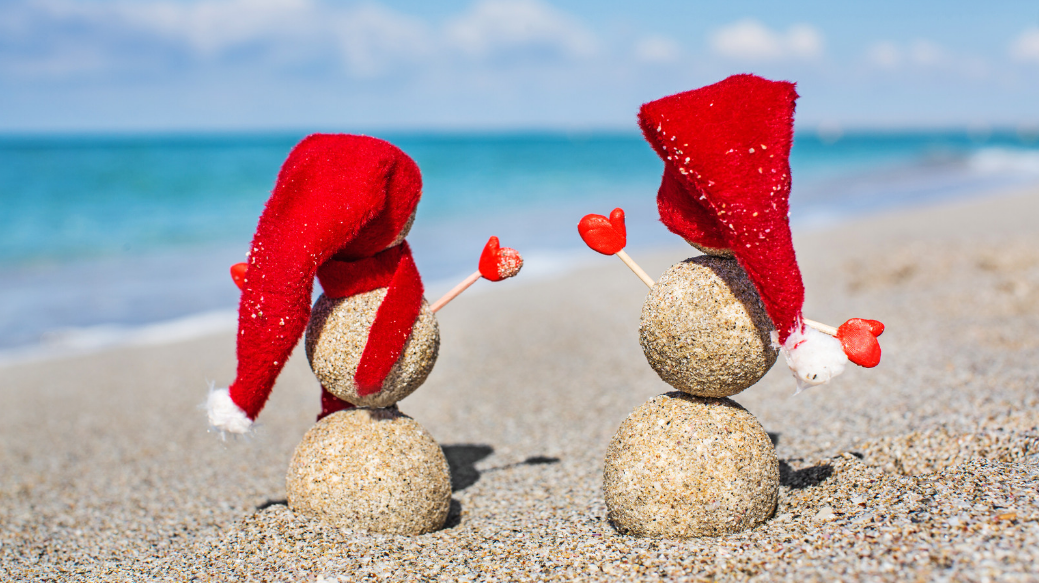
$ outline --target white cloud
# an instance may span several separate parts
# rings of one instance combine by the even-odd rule
[[[465,67],[474,60],[489,60],[500,66],[503,60],[563,61],[594,56],[599,48],[595,37],[580,21],[539,0],[480,0],[439,28],[373,2],[346,6],[323,0],[174,0],[85,2],[80,0],[23,0],[11,4],[13,9],[0,14],[0,33],[6,54],[0,54],[0,68],[9,72],[20,71],[35,76],[58,76],[74,72],[160,70],[163,66],[208,65],[224,61],[278,68],[299,68],[303,64],[345,69],[352,74],[365,77],[398,72],[400,66],[419,64]],[[6,50],[16,42],[18,50]]]
[[[1023,31],[1011,44],[1009,50],[1010,56],[1016,60],[1023,61],[1030,61],[1039,62],[1039,27],[1033,26]]]
[[[783,51],[783,43],[780,36],[756,21],[741,21],[718,30],[711,37],[711,48],[717,53],[727,57],[749,60],[760,60],[781,58]]]
[[[26,0],[20,3],[22,14],[17,50],[23,57],[16,68],[37,76],[83,73],[134,71],[154,73],[179,66],[220,61],[237,51],[239,60],[246,54],[268,66],[278,67],[297,64],[302,60],[319,60],[337,51],[329,24],[333,16],[327,8],[313,0],[203,0],[192,2],[165,0],[146,2],[119,0],[108,2],[81,2],[73,0]]]
[[[418,62],[433,55],[436,49],[432,31],[422,22],[375,5],[367,5],[342,15],[335,31],[343,52],[343,56],[352,71],[361,75],[375,75],[392,69],[393,65]]]
[[[916,39],[910,42],[901,43],[885,40],[876,42],[869,46],[865,53],[865,61],[876,68],[891,71],[902,70],[915,72],[932,71],[975,80],[987,78],[992,74],[991,66],[985,58],[972,54],[954,52],[941,45],[927,39]]]
[[[240,63],[244,58],[265,67],[294,67],[306,63],[323,63],[361,74],[372,74],[402,60],[413,60],[428,52],[428,33],[414,20],[374,5],[344,8],[314,0],[201,0],[193,2],[162,0],[147,2],[117,0],[110,2],[80,2],[73,0],[25,0],[16,28],[24,33],[19,50],[28,56],[5,68],[26,71],[35,76],[60,75],[76,72],[160,70],[172,63],[212,64],[228,58]]]
[[[911,43],[908,53],[913,63],[925,67],[938,65],[948,60],[948,54],[944,49],[935,43],[924,39],[917,39]]]
[[[78,2],[74,0],[36,0],[27,4],[54,24],[88,25],[108,32],[142,33],[180,42],[202,55],[213,54],[230,47],[263,39],[281,39],[297,37],[316,22],[320,22],[320,8],[311,0],[205,0],[197,2],[179,2],[168,0],[145,2],[118,0],[111,2]]]
[[[367,77],[387,71],[394,64],[415,61],[431,53],[430,31],[420,21],[375,4],[344,8],[311,0],[204,0],[188,4],[164,1],[148,3],[126,2],[116,5],[130,24],[136,28],[153,31],[184,43],[200,56],[215,57],[238,48],[257,45],[271,47],[270,58],[276,61],[294,62],[293,56],[305,58],[334,59],[339,56],[350,71]]]
[[[798,24],[790,27],[787,32],[786,37],[786,43],[789,55],[801,58],[816,58],[822,55],[823,51],[823,39],[821,34],[818,30],[811,26],[806,24]]]
[[[445,31],[448,44],[470,57],[480,59],[488,58],[507,53],[539,51],[567,57],[585,57],[593,55],[597,49],[596,39],[584,26],[566,14],[538,0],[481,0],[468,11],[450,22]]]
[[[874,65],[880,68],[887,69],[892,69],[896,68],[901,64],[903,57],[901,49],[894,43],[890,41],[880,41],[872,45],[867,51],[867,60]]]
[[[732,59],[748,61],[760,61],[798,59],[813,59],[822,56],[824,46],[823,37],[818,30],[808,24],[799,24],[789,27],[785,33],[773,30],[755,20],[744,20],[717,29],[710,37],[710,47],[716,54]]]
[[[205,2],[189,3],[158,2],[154,3],[122,2],[113,5],[131,25],[139,29],[150,30],[184,42],[198,53],[204,55],[214,55],[234,47],[259,41],[274,42],[295,40],[320,18],[318,9],[310,0],[210,0]]]
[[[653,35],[641,39],[634,45],[634,52],[637,59],[644,62],[651,63],[668,63],[676,61],[681,53],[681,48],[678,42],[669,37],[658,35]]]

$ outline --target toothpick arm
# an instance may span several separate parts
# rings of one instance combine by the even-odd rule
[[[453,288],[430,306],[430,310],[434,313],[443,307],[482,277],[480,271],[476,271]]]
[[[652,288],[655,284],[654,280],[638,265],[630,258],[622,248],[614,254],[621,259],[649,288]]]
[[[819,331],[827,334],[836,337],[838,332],[837,328],[812,320],[803,317],[803,322],[807,325],[812,327]]]

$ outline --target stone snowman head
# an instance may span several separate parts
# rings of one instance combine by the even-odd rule
[[[284,364],[309,325],[307,349],[315,371],[329,395],[358,405],[387,406],[414,390],[424,380],[435,360],[439,341],[435,319],[425,306],[422,283],[405,239],[423,188],[416,163],[393,144],[368,136],[317,134],[306,137],[291,151],[280,172],[272,194],[260,218],[243,279],[237,342],[237,375],[230,387],[211,391],[207,405],[211,424],[222,430],[239,433],[247,431],[263,407]],[[310,305],[315,277],[325,292],[315,306],[313,319]],[[350,325],[340,323],[353,315]]]
[[[793,116],[797,94],[793,83],[770,81],[754,75],[735,75],[709,86],[667,97],[642,105],[638,120],[645,137],[666,165],[657,198],[661,221],[670,230],[715,258],[701,263],[724,261],[727,255],[735,259],[740,273],[729,271],[750,281],[761,300],[744,302],[752,313],[763,307],[773,328],[772,341],[782,351],[800,387],[825,383],[843,371],[847,358],[839,340],[806,326],[802,314],[804,287],[795,256],[788,216],[791,179],[789,156],[793,138]],[[736,297],[746,292],[738,285],[727,285]],[[714,269],[717,280],[727,270]]]

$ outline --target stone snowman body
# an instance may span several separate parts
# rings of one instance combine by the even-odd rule
[[[288,503],[295,510],[353,530],[400,534],[421,534],[442,528],[450,508],[451,481],[447,462],[439,445],[416,421],[400,412],[395,403],[411,394],[425,381],[438,356],[440,337],[434,311],[481,277],[495,282],[515,276],[522,267],[522,257],[513,249],[500,247],[497,237],[491,237],[481,254],[479,270],[432,306],[423,298],[407,332],[407,340],[376,390],[360,385],[358,378],[380,310],[393,290],[382,287],[343,297],[320,296],[312,309],[305,337],[305,348],[311,367],[322,385],[322,414],[317,425],[307,432],[295,453],[287,474]],[[402,242],[411,220],[391,246]]]
[[[621,425],[609,446],[605,462],[603,488],[611,522],[623,533],[639,536],[681,538],[729,534],[756,526],[771,517],[778,501],[779,463],[769,436],[751,413],[729,398],[757,382],[774,365],[778,352],[771,344],[772,324],[754,287],[732,255],[702,255],[673,265],[652,288],[643,306],[639,338],[650,366],[677,391],[655,397],[635,410]]]
[[[346,298],[332,299],[322,295],[315,302],[305,339],[307,358],[326,392],[352,405],[321,418],[304,436],[293,457],[287,473],[287,497],[291,509],[346,528],[375,532],[402,534],[421,534],[442,528],[449,512],[451,488],[449,468],[440,446],[418,422],[400,412],[395,403],[414,392],[425,380],[437,359],[440,338],[436,319],[425,300],[404,350],[377,393],[361,396],[354,378],[375,314],[388,290],[381,288]]]
[[[448,514],[451,493],[449,468],[442,451],[426,430],[397,409],[396,403],[417,389],[425,380],[436,360],[440,334],[405,237],[410,229],[423,187],[417,164],[396,146],[377,138],[339,134],[313,134],[294,147],[282,167],[271,196],[259,220],[247,263],[232,267],[232,276],[242,289],[237,340],[238,373],[228,388],[211,390],[207,404],[210,425],[224,432],[247,433],[265,404],[286,361],[304,334],[307,357],[323,388],[322,411],[317,424],[306,433],[295,452],[287,476],[288,503],[293,510],[351,530],[418,535],[442,527]],[[311,307],[315,279],[325,291]]]
[[[643,104],[638,117],[644,137],[665,164],[656,202],[662,224],[706,254],[672,266],[658,282],[642,277],[652,287],[642,310],[640,341],[650,366],[677,391],[655,398],[638,408],[622,424],[609,447],[605,464],[604,491],[610,518],[619,530],[641,536],[685,537],[731,534],[761,524],[775,512],[779,487],[778,461],[769,436],[751,414],[729,398],[758,382],[782,353],[800,388],[825,383],[843,371],[848,359],[840,340],[808,326],[803,316],[804,288],[794,249],[789,222],[790,166],[794,107],[797,96],[793,83],[767,80],[753,75],[734,75],[717,83]],[[608,244],[593,246],[599,252],[623,255],[623,211],[586,221],[583,234]]]

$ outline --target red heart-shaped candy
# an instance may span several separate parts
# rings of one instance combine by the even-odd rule
[[[881,359],[881,349],[877,337],[884,332],[884,326],[880,321],[856,318],[852,318],[840,326],[836,336],[840,341],[849,360],[858,365],[867,368],[877,367]]]
[[[875,337],[879,337],[883,333],[885,329],[885,325],[881,322],[876,320],[864,319],[853,319],[856,320],[860,320],[867,323],[869,325],[871,332]]]
[[[231,276],[234,282],[239,288],[239,289],[244,291],[245,277],[248,267],[248,263],[238,263],[231,266],[230,270]]]
[[[626,245],[626,231],[624,219],[624,211],[620,208],[616,208],[611,213],[609,219],[601,215],[589,214],[582,218],[578,225],[578,230],[581,237],[590,248],[604,255],[612,255],[623,249]]]
[[[522,269],[523,261],[521,255],[514,249],[500,246],[499,239],[493,235],[486,244],[479,261],[479,271],[481,276],[491,281],[498,281],[515,276]]]

